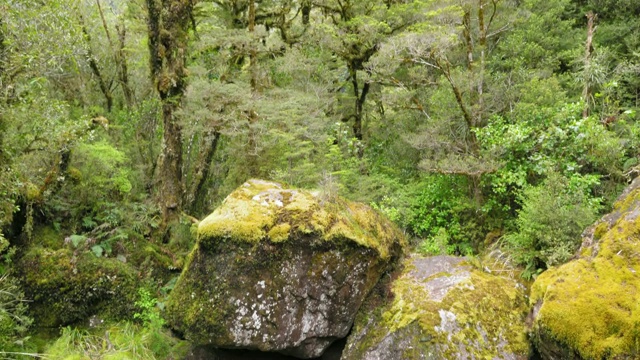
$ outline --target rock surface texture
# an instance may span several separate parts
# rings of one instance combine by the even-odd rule
[[[528,359],[529,347],[526,337],[525,322],[527,311],[524,287],[513,280],[480,271],[465,263],[463,258],[440,256],[425,258],[414,256],[406,260],[404,272],[390,285],[393,299],[389,301],[370,299],[359,313],[342,355],[342,360],[433,359]]]
[[[252,349],[282,353],[302,358],[318,357],[334,340],[346,337],[364,299],[402,250],[404,239],[393,225],[366,206],[337,198],[325,199],[317,194],[301,190],[287,189],[276,183],[251,180],[229,195],[218,209],[199,224],[197,242],[167,303],[167,315],[170,325],[194,343],[224,348]]]
[[[640,359],[640,177],[627,188],[614,205],[614,210],[584,232],[582,245],[575,260],[556,268],[549,269],[538,277],[532,287],[531,299],[533,324],[532,337],[540,354],[543,359]]]

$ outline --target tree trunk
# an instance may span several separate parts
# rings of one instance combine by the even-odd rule
[[[311,4],[311,0],[303,0],[302,3],[301,7],[302,17],[302,21],[303,25],[308,25],[310,21]]]
[[[122,87],[126,105],[129,109],[133,107],[134,99],[134,94],[129,83],[127,58],[125,49],[126,45],[126,26],[123,21],[121,25],[122,26],[116,25],[116,29],[118,36],[119,46],[116,55],[116,66],[118,66],[118,75],[121,87]]]
[[[180,106],[186,87],[186,56],[188,37],[188,31],[191,25],[191,14],[196,0],[146,0],[148,13],[148,27],[151,75],[162,102],[162,113],[164,130],[162,152],[160,159],[158,175],[159,185],[158,201],[161,207],[163,219],[163,227],[176,220],[182,209],[184,192],[182,182],[182,140],[181,127],[176,119],[175,112]]]
[[[113,103],[113,95],[111,89],[111,83],[106,80],[103,75],[97,62],[96,58],[93,53],[91,49],[92,41],[81,15],[80,19],[82,26],[82,31],[85,38],[86,43],[87,47],[87,59],[89,63],[90,68],[92,72],[97,79],[99,87],[105,99],[107,109],[108,113],[112,111]]]
[[[205,151],[201,151],[198,161],[194,168],[193,180],[189,190],[188,199],[189,204],[188,207],[192,214],[196,214],[200,212],[197,206],[202,202],[199,200],[206,196],[204,185],[209,176],[212,162],[217,150],[219,142],[220,134],[217,130],[213,130],[206,133],[202,142],[202,147]]]
[[[99,0],[96,0],[96,4],[98,8],[100,17],[102,22],[103,28],[104,29],[111,49],[113,49],[113,44],[109,29],[107,25],[107,24],[102,7]]]
[[[483,97],[484,87],[485,55],[487,44],[487,39],[488,25],[485,25],[485,14],[484,7],[485,5],[484,0],[478,0],[479,4],[478,11],[479,35],[479,42],[480,50],[478,75],[477,84],[477,114],[474,120],[474,126],[482,126],[483,121],[484,101]]]
[[[257,55],[256,46],[253,38],[255,30],[256,15],[255,0],[250,0],[249,5],[248,32],[249,31],[251,38],[252,36],[251,47],[249,56],[250,58],[250,72],[251,80],[250,78],[251,88],[253,92],[258,92],[257,65]]]
[[[588,20],[587,29],[587,36],[585,50],[584,67],[585,71],[585,75],[587,75],[590,67],[591,60],[593,49],[592,45],[594,32],[595,32],[595,27],[594,25],[598,15],[590,11],[586,16]],[[588,117],[590,109],[589,107],[589,103],[591,96],[591,89],[589,80],[587,76],[585,76],[582,96],[585,103],[583,111],[583,118]]]
[[[8,60],[5,39],[5,32],[3,18],[0,14],[0,107],[2,106],[7,96],[5,65]],[[4,147],[5,124],[3,111],[0,111],[0,165],[4,165],[6,161],[6,156]],[[0,176],[3,170],[6,167],[2,166],[0,169]]]
[[[127,108],[132,108],[132,93],[128,79],[128,73],[125,50],[126,28],[123,19],[122,26],[116,25],[116,30],[118,37],[118,48],[115,50],[115,45],[112,39],[110,31],[101,5],[100,0],[96,0],[96,3],[102,23],[105,34],[108,40],[110,50],[113,54],[115,64],[121,88],[122,88]]]
[[[359,82],[357,77],[357,73],[358,65],[351,63],[349,66],[350,75],[352,84],[355,101],[355,108],[353,129],[354,137],[359,140],[363,140],[362,124],[364,113],[364,105],[370,88],[370,84],[366,81],[360,90]]]
[[[464,26],[463,35],[465,41],[467,57],[467,68],[470,72],[473,68],[474,57],[473,54],[473,46],[471,34],[471,14],[470,10],[465,10],[463,17],[463,28]]]

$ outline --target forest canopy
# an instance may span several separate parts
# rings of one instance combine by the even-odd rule
[[[499,248],[528,278],[570,259],[579,245],[580,231],[609,209],[616,196],[640,171],[640,3],[633,0],[132,0],[4,0],[0,7],[0,278],[12,272],[12,263],[44,228],[52,228],[72,243],[100,257],[116,257],[117,249],[135,241],[152,244],[161,252],[185,255],[193,243],[187,240],[190,224],[207,215],[235,188],[250,178],[270,179],[297,187],[318,189],[327,200],[339,195],[368,204],[399,225],[422,254],[470,255]],[[14,325],[16,338],[25,331],[22,323]]]

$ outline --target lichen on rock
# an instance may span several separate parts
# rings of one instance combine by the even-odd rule
[[[415,256],[407,259],[404,264],[405,269],[391,285],[392,299],[364,307],[359,313],[343,354],[342,360],[390,359],[526,359],[530,352],[525,330],[526,304],[523,286],[511,279],[490,274],[478,270],[467,264],[463,258],[440,256],[426,258]]]
[[[170,325],[195,344],[278,352],[303,358],[317,357],[334,341],[347,335],[362,301],[401,252],[404,245],[403,236],[390,222],[368,207],[338,198],[333,202],[322,204],[315,193],[298,189],[287,189],[280,184],[258,180],[250,180],[228,196],[220,207],[199,224],[197,242],[167,303],[167,317]]]
[[[582,245],[575,260],[556,268],[551,268],[538,277],[532,287],[531,299],[533,323],[532,336],[543,359],[637,359],[640,355],[640,250],[640,177],[626,189],[614,206],[614,210],[584,232]]]

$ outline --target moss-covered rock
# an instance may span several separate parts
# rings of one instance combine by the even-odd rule
[[[335,340],[347,336],[355,315],[363,300],[401,251],[404,241],[401,233],[388,221],[366,206],[339,199],[323,205],[314,193],[295,189],[285,189],[280,184],[256,180],[251,180],[229,195],[221,206],[199,224],[197,242],[167,303],[167,317],[170,325],[196,344],[279,352],[304,358],[317,357]]]
[[[406,259],[404,270],[391,285],[392,299],[381,303],[374,301],[361,309],[342,356],[342,360],[410,359],[526,359],[529,353],[525,322],[527,309],[523,286],[511,279],[490,274],[476,269],[465,262],[463,258],[440,256],[426,258],[416,256]]]
[[[614,206],[614,210],[584,232],[582,245],[575,260],[556,268],[549,269],[538,277],[532,287],[531,300],[533,307],[533,338],[543,359],[638,359],[640,354],[640,179],[636,179],[624,192]]]
[[[108,318],[117,319],[131,317],[135,309],[133,304],[137,298],[137,290],[136,273],[127,265],[115,259],[99,258],[87,251],[75,251],[65,248],[55,250],[35,245],[30,248],[15,265],[24,287],[26,297],[32,300],[30,309],[39,327],[56,327],[87,319],[92,315],[99,314]]]

